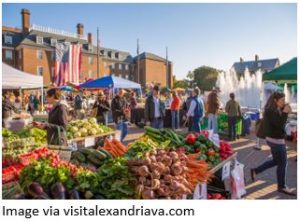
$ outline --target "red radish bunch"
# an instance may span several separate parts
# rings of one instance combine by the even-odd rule
[[[225,160],[233,154],[234,152],[230,144],[224,141],[220,141],[220,147],[219,151],[221,159],[224,160]]]
[[[222,194],[218,193],[214,193],[212,194],[208,194],[207,197],[209,200],[219,200],[226,199]]]

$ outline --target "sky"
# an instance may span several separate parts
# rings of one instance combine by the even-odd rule
[[[246,60],[254,60],[255,53],[259,55],[260,59],[279,58],[282,64],[297,55],[297,8],[295,3],[283,4],[206,4],[202,3],[196,4],[103,4],[50,4],[46,3],[40,4],[8,3],[2,5],[2,21],[5,26],[21,27],[21,8],[28,8],[31,13],[31,23],[76,33],[76,23],[83,23],[85,35],[89,32],[93,33],[94,42],[96,43],[97,26],[99,29],[101,46],[126,51],[135,57],[138,37],[140,45],[140,52],[150,52],[166,58],[166,47],[168,47],[168,57],[173,63],[173,71],[177,79],[183,79],[188,72],[203,65],[211,66],[218,69],[228,70],[241,56]]]

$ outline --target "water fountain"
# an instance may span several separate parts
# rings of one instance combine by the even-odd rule
[[[229,94],[233,92],[236,96],[236,100],[242,105],[240,106],[255,108],[259,109],[261,104],[262,90],[262,74],[260,70],[254,74],[250,74],[250,73],[247,67],[243,76],[241,76],[239,80],[234,69],[232,69],[227,72],[221,72],[218,77],[216,85],[221,90],[220,97],[222,103],[224,106],[229,99]]]

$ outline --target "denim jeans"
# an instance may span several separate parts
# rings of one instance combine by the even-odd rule
[[[198,117],[192,117],[192,126],[191,131],[194,132],[200,133],[201,129],[200,124],[200,120],[202,120]]]
[[[255,168],[255,172],[258,174],[264,171],[275,166],[277,166],[277,179],[278,187],[279,189],[284,188],[286,188],[286,171],[288,162],[287,161],[287,155],[286,146],[283,144],[275,144],[267,141],[267,144],[270,146],[273,159],[269,160],[265,162],[261,165],[259,167]]]
[[[213,130],[213,133],[216,134],[218,133],[218,116],[215,114],[210,114],[212,113],[208,114],[208,128],[209,130]]]
[[[172,129],[178,129],[179,127],[179,111],[172,110],[171,112],[172,124]]]
[[[152,122],[151,120],[151,127],[158,129],[164,128],[163,127],[163,119],[159,119],[155,118]]]
[[[120,140],[122,142],[123,142],[125,138],[128,133],[128,122],[121,122],[117,124],[117,129],[121,131]]]
[[[236,139],[236,128],[237,116],[231,116],[233,117],[228,117],[228,124],[229,138],[232,139]]]

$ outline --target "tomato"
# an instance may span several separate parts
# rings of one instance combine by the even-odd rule
[[[208,150],[207,155],[210,156],[214,156],[215,155],[215,151],[213,150]]]
[[[194,134],[188,134],[185,139],[188,144],[194,144],[196,142],[197,138]]]

